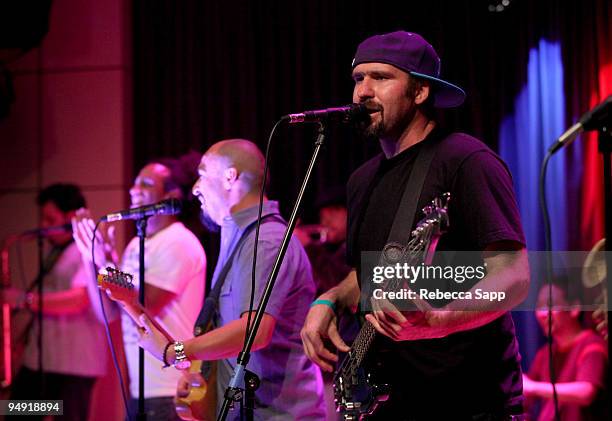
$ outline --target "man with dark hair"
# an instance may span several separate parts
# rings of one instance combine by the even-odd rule
[[[173,336],[180,338],[189,336],[203,300],[206,265],[204,250],[196,236],[179,221],[176,215],[156,215],[147,220],[145,243],[145,305],[149,313]],[[145,383],[144,387],[145,409],[148,420],[164,420],[178,419],[174,409],[173,400],[180,374],[174,370],[163,370],[160,364],[150,355],[145,355]],[[183,199],[183,192],[168,166],[155,162],[144,166],[137,175],[129,191],[132,208],[154,204],[169,198]],[[103,226],[96,240],[96,263],[101,269],[110,266],[118,267],[123,271],[134,275],[134,287],[139,288],[139,239],[135,236],[129,243],[119,260],[111,237]],[[122,311],[122,331],[130,384],[130,418],[134,418],[137,413],[139,366],[137,325]],[[81,209],[73,223],[76,241],[83,257],[91,266],[91,251],[94,223],[86,209]],[[113,316],[118,313],[114,309]]]
[[[59,183],[48,186],[46,189],[41,190],[37,197],[37,205],[42,206],[51,201],[57,208],[63,212],[68,212],[76,210],[86,206],[86,201],[79,187],[73,184],[68,184]]]
[[[31,325],[24,354],[23,366],[16,376],[11,392],[11,399],[56,399],[64,401],[64,418],[71,420],[85,420],[88,415],[91,392],[97,378],[106,374],[107,349],[103,324],[98,322],[91,307],[86,284],[91,281],[84,269],[79,251],[72,239],[72,234],[69,229],[49,231],[45,236],[51,247],[43,263],[42,281],[43,285],[42,306],[42,350],[38,346],[38,338],[41,331],[35,316]],[[41,218],[41,228],[60,227],[69,224],[77,209],[85,206],[85,200],[79,188],[72,184],[53,184],[42,190],[37,197]],[[13,289],[4,290],[3,299],[14,307],[27,309],[35,314],[40,310],[39,298],[35,291],[36,283],[25,291]],[[39,356],[42,351],[42,367],[39,367]],[[39,375],[39,368],[43,374]]]
[[[417,34],[400,31],[368,38],[359,45],[352,65],[354,85],[353,102],[365,104],[371,113],[371,120],[365,129],[366,134],[379,138],[382,152],[353,173],[348,184],[348,261],[353,269],[341,284],[320,296],[312,305],[301,334],[306,354],[324,369],[330,371],[337,357],[323,346],[323,339],[327,338],[342,351],[350,350],[338,335],[335,312],[372,300],[372,310],[365,317],[379,334],[371,353],[382,363],[374,369],[390,386],[390,397],[371,419],[416,420],[518,420],[523,408],[518,348],[509,309],[523,300],[528,290],[529,277],[524,238],[509,172],[501,159],[479,140],[462,133],[448,133],[438,126],[430,109],[456,107],[464,101],[465,93],[458,87],[440,79],[440,60],[433,47]],[[423,176],[420,197],[409,197],[419,210],[446,191],[452,193],[448,211],[450,229],[439,239],[438,250],[459,251],[477,251],[478,264],[487,267],[487,275],[481,281],[460,284],[450,279],[449,286],[474,295],[476,288],[504,293],[506,297],[502,305],[495,307],[473,299],[457,299],[440,308],[431,307],[435,304],[416,300],[418,311],[401,312],[391,303],[378,302],[373,296],[360,297],[364,291],[371,291],[369,263],[363,259],[362,252],[383,250],[387,243],[392,224],[401,204],[402,193],[417,184],[410,174],[416,167]],[[402,221],[404,231],[410,233],[420,217],[417,213],[411,221]],[[427,153],[432,153],[430,163],[421,169],[417,163],[427,162]]]

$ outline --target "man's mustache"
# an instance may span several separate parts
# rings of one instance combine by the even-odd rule
[[[366,106],[366,107],[368,111],[370,114],[384,110],[383,109],[383,107],[379,104],[376,103],[372,101],[367,100],[361,103]]]

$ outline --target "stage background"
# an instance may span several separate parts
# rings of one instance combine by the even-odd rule
[[[610,3],[605,0],[536,1],[514,0],[502,11],[490,12],[496,1],[475,0],[386,3],[367,1],[203,1],[53,0],[48,31],[41,44],[20,57],[9,59],[0,84],[0,99],[15,94],[5,118],[0,121],[0,238],[37,225],[34,197],[43,186],[60,181],[81,183],[96,215],[127,207],[127,191],[137,170],[146,162],[164,156],[178,156],[192,150],[202,152],[215,141],[232,137],[250,138],[263,147],[274,122],[284,114],[351,102],[351,61],[358,42],[370,35],[401,29],[422,33],[442,56],[442,77],[465,88],[469,97],[461,108],[441,113],[441,121],[449,127],[475,135],[501,154],[512,170],[530,250],[543,248],[541,218],[537,204],[537,176],[542,155],[550,143],[590,108],[612,92],[612,32],[610,28]],[[594,135],[583,136],[552,161],[549,180],[550,204],[553,213],[554,249],[587,250],[603,235],[601,168]],[[351,171],[378,151],[378,145],[354,138],[346,127],[332,128],[315,172],[311,189],[307,193],[303,219],[309,223],[315,219],[312,203],[328,186],[344,185]],[[313,147],[314,130],[306,125],[279,129],[272,151],[270,197],[280,200],[284,213],[290,208]],[[524,363],[528,364],[542,338],[531,314],[515,314]],[[21,263],[15,250],[10,256],[16,282],[33,278],[37,264],[33,245],[24,244]],[[101,388],[92,415],[96,419],[114,419],[117,413],[108,402],[120,405],[111,378],[106,389]],[[214,265],[217,238],[204,235],[211,269]],[[0,49],[11,45],[11,31],[1,31]],[[534,274],[535,291],[542,275]]]

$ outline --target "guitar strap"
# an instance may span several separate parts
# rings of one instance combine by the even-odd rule
[[[237,243],[234,247],[231,254],[224,265],[211,292],[206,296],[201,310],[196,322],[194,329],[194,336],[199,336],[204,333],[218,309],[218,300],[220,292],[229,271],[233,264],[233,260],[237,252],[245,241],[248,236],[256,227],[257,221],[254,221],[246,227]],[[277,214],[267,214],[262,217],[262,225],[269,221],[275,220],[284,224],[284,220]]]
[[[391,227],[386,244],[383,250],[382,258],[387,261],[397,261],[401,256],[410,239],[413,224],[425,179],[429,171],[430,166],[440,141],[437,137],[423,142],[416,159],[410,175],[407,182]]]
[[[234,247],[231,254],[221,270],[214,286],[210,293],[206,295],[203,305],[194,327],[194,336],[199,336],[206,332],[208,327],[218,310],[218,303],[219,295],[228,273],[232,266],[237,252],[257,225],[257,221],[254,221],[245,228],[240,238]],[[272,213],[263,216],[261,220],[262,225],[267,222],[274,221],[285,223],[278,213]],[[210,362],[204,361],[202,365],[202,373],[206,379],[210,373]]]
[[[30,292],[34,290],[37,286],[41,279],[42,279],[52,270],[64,251],[75,241],[72,238],[69,242],[60,246],[54,246],[49,252],[44,259],[42,267],[42,272],[38,274],[34,281],[33,280],[27,288],[25,292]]]

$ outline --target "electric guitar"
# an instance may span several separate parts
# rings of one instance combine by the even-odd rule
[[[364,420],[370,415],[374,414],[382,402],[388,400],[390,393],[389,385],[379,382],[375,374],[376,370],[369,369],[379,362],[372,362],[368,353],[377,334],[372,324],[366,321],[363,325],[353,343],[350,350],[342,362],[335,375],[333,387],[337,412],[341,413],[344,421],[351,421]],[[430,264],[440,236],[447,230],[449,224],[447,210],[450,193],[445,193],[440,197],[435,199],[422,210],[425,215],[412,233],[408,245],[404,247],[395,246],[391,247],[387,246],[383,252],[384,263],[393,264],[400,261],[411,265]],[[384,286],[384,290],[391,291],[399,289],[404,281],[391,278]]]
[[[182,389],[178,390],[174,400],[177,415],[184,420],[214,421],[216,409],[216,376],[215,364],[207,383],[200,373],[202,361],[193,361],[189,370],[185,370],[182,374],[184,380],[188,386],[187,390]],[[111,300],[118,302],[137,325],[141,326],[139,318],[140,314],[146,314],[156,328],[171,342],[175,341],[172,337],[147,311],[138,301],[132,275],[109,267],[106,274],[99,274],[97,278],[99,288],[105,291]]]

